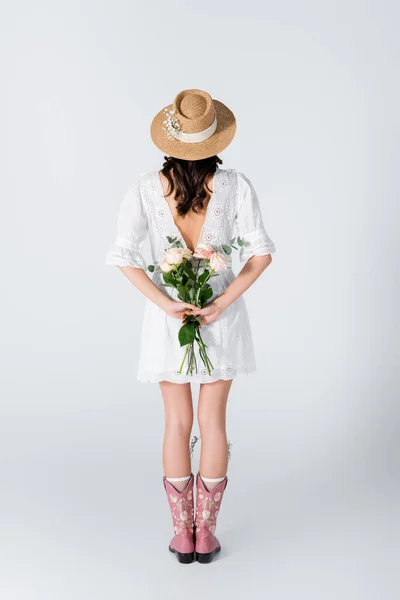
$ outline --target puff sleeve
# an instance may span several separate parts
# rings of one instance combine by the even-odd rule
[[[274,253],[276,250],[275,245],[267,233],[263,221],[259,200],[254,188],[250,181],[244,174],[237,172],[238,182],[238,199],[237,210],[235,218],[235,225],[237,226],[238,234],[243,240],[243,246],[240,247],[239,258],[240,262],[245,262],[254,255],[260,256]]]
[[[128,188],[123,197],[118,213],[116,237],[114,243],[109,249],[106,255],[105,263],[108,265],[121,266],[130,266],[146,270],[146,264],[142,252],[142,247],[148,233],[148,218],[146,208],[140,192],[140,183],[138,182]]]

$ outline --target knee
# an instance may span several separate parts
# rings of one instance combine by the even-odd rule
[[[193,414],[192,416],[172,418],[168,419],[165,424],[166,433],[178,437],[190,437],[191,432],[193,424]]]
[[[197,415],[201,438],[204,439],[207,437],[214,437],[220,435],[226,435],[225,420],[216,415],[203,414],[200,410]]]

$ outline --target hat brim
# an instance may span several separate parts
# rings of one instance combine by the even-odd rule
[[[216,155],[224,150],[231,142],[236,132],[236,120],[234,115],[230,109],[225,105],[217,100],[213,100],[217,119],[217,127],[214,133],[207,139],[201,142],[189,143],[167,138],[167,133],[163,129],[165,117],[164,107],[154,118],[151,124],[151,137],[156,146],[162,151],[169,156],[185,160],[199,160]],[[165,108],[172,109],[173,105],[170,105]]]

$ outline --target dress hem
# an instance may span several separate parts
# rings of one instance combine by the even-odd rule
[[[152,374],[138,374],[136,379],[142,383],[157,383],[164,381],[181,384],[188,383],[212,383],[219,380],[232,380],[238,375],[252,374],[258,371],[255,367],[239,367],[241,368],[232,369],[225,373],[221,373],[216,376],[209,376],[199,373],[193,375],[179,374],[177,372],[167,373],[165,375],[156,373]]]

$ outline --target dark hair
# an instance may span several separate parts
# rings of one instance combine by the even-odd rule
[[[203,202],[208,196],[207,190],[212,193],[207,184],[207,179],[213,176],[218,167],[223,161],[216,155],[211,157],[199,160],[184,160],[169,156],[164,157],[165,161],[161,170],[169,182],[169,187],[166,195],[172,194],[175,190],[175,198],[177,201],[177,211],[180,216],[185,215],[192,208],[197,214],[203,207]],[[173,179],[170,171],[173,170]]]

